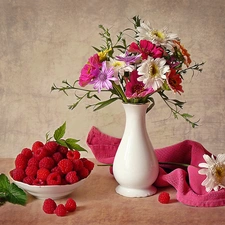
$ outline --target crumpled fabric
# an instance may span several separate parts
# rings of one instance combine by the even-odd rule
[[[167,147],[155,149],[155,154],[160,164],[159,174],[154,184],[157,187],[166,187],[173,186],[177,192],[176,196],[178,201],[186,205],[198,207],[208,207],[225,206],[225,189],[221,189],[217,191],[206,192],[205,187],[201,185],[202,182],[207,176],[198,174],[198,167],[199,163],[204,162],[203,154],[213,155],[199,143],[191,140],[185,140],[181,142]],[[121,140],[120,138],[113,137],[102,132],[95,127],[92,127],[87,136],[87,144],[93,153],[97,161],[104,164],[113,164],[114,159],[116,152]],[[190,165],[186,167],[180,167],[163,164],[161,163],[171,162],[185,164]]]

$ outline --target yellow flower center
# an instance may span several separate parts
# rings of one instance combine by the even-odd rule
[[[154,30],[151,32],[152,36],[155,36],[159,38],[160,39],[164,40],[165,38],[165,34],[162,32],[158,30]]]
[[[113,62],[112,66],[113,64],[113,67],[122,67],[122,62],[118,61],[114,61],[116,62]]]
[[[212,169],[212,171],[213,175],[218,183],[222,183],[220,182],[224,179],[225,175],[225,165],[221,164],[223,165],[219,164],[215,164]]]
[[[159,70],[158,66],[154,63],[149,65],[148,73],[150,78],[154,78],[159,76]]]

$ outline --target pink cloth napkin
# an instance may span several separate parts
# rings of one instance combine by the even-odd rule
[[[203,154],[211,155],[211,153],[204,148],[200,143],[194,141],[188,140],[183,141],[174,145],[159,149],[155,149],[156,156],[159,162],[173,162],[178,163],[189,164],[188,168],[184,167],[164,166],[160,163],[160,171],[157,179],[154,184],[157,187],[163,187],[172,186],[176,189],[177,193],[177,200],[182,203],[190,206],[203,207],[212,207],[221,206],[225,205],[225,188],[218,191],[212,191],[208,193],[205,191],[205,187],[201,185],[202,181],[206,178],[204,175],[197,174],[199,169],[197,167],[200,162],[204,162]],[[113,164],[114,157],[121,139],[113,137],[103,133],[95,127],[92,127],[88,134],[87,143],[97,160],[102,163],[107,164]]]

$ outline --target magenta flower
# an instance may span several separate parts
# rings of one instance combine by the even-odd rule
[[[88,61],[84,66],[81,71],[81,73],[79,79],[79,85],[83,87],[90,83],[92,79],[96,77],[97,76],[99,72],[99,68],[101,67],[101,61],[100,63],[98,54],[94,54],[94,55],[90,57]]]
[[[137,79],[139,76],[137,70],[134,70],[130,75],[130,79],[126,84],[125,89],[126,87],[125,93],[126,97],[131,98],[141,97],[145,97],[145,96],[154,92],[153,88],[151,87],[147,89],[144,89],[144,83],[137,80]]]
[[[112,82],[110,81],[115,81],[118,79],[114,77],[113,78],[114,71],[113,67],[107,68],[106,61],[103,61],[101,70],[99,70],[99,72],[97,76],[89,83],[92,84],[93,84],[94,89],[97,89],[99,93],[103,88],[106,88],[108,90],[113,88],[112,86]]]
[[[160,58],[162,57],[164,52],[162,48],[158,46],[157,46],[151,42],[147,40],[142,40],[139,42],[139,46],[137,43],[133,42],[129,47],[128,51],[134,53],[141,53],[142,57],[142,59],[147,59],[149,55],[150,56],[154,58]]]

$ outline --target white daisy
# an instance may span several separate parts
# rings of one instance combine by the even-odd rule
[[[168,65],[164,65],[166,64],[166,60],[165,59],[157,58],[155,59],[151,57],[148,57],[147,60],[145,60],[141,63],[139,68],[136,70],[138,70],[138,74],[142,76],[138,77],[138,81],[142,81],[145,85],[144,88],[146,89],[151,87],[155,90],[158,90],[163,84],[166,79],[166,73],[170,71],[170,69]]]
[[[179,40],[178,35],[167,31],[167,28],[164,28],[160,30],[155,29],[151,27],[149,23],[145,24],[146,23],[141,23],[140,27],[137,27],[137,31],[140,33],[136,34],[139,36],[136,39],[139,41],[143,39],[148,40],[149,40],[153,43],[159,46],[160,45],[164,46],[169,49],[172,50],[174,45],[173,41],[175,40]]]
[[[211,159],[209,155],[205,154],[204,153],[203,157],[206,162],[207,163],[200,163],[199,166],[203,168],[198,171],[199,174],[206,175],[206,179],[202,182],[202,185],[205,186],[207,192],[213,191],[211,190],[217,191],[221,188],[225,188],[225,154],[217,154],[219,155],[215,158],[212,154]]]
[[[118,80],[119,79],[118,76],[119,73],[122,77],[124,74],[124,72],[131,72],[136,68],[132,65],[127,65],[126,62],[122,61],[119,61],[111,58],[110,61],[107,61],[107,65],[110,66],[112,66],[114,69],[114,78],[115,76]]]

